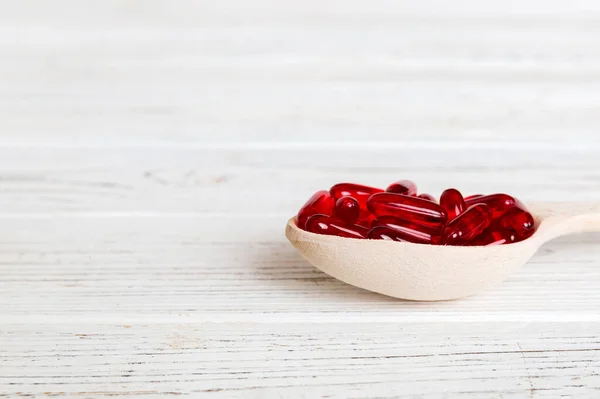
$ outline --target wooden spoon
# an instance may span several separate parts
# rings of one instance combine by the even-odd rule
[[[431,245],[379,240],[365,240],[315,234],[299,229],[292,218],[286,226],[286,236],[303,257],[323,272],[344,282],[364,289],[398,298],[422,301],[448,300],[472,295],[504,280],[514,271],[526,263],[543,244],[559,236],[581,232],[600,231],[600,204],[557,203],[553,204],[532,204],[528,207],[536,220],[537,229],[534,235],[528,239],[514,244],[470,247]]]

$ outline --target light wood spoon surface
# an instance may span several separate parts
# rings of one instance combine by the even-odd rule
[[[568,203],[528,204],[530,211],[536,220],[537,231],[528,239],[514,244],[472,247],[431,245],[379,240],[364,240],[316,234],[305,231],[296,226],[294,218],[290,219],[286,227],[286,236],[303,257],[323,272],[346,283],[371,291],[398,298],[422,301],[430,301],[456,299],[474,294],[503,281],[513,272],[525,264],[543,244],[557,237],[574,233],[600,231],[600,204]]]

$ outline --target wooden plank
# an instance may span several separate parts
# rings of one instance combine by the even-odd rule
[[[75,318],[81,323],[144,323],[229,321],[234,322],[350,322],[413,321],[417,322],[508,321],[599,321],[600,294],[597,289],[600,277],[600,249],[597,234],[574,236],[549,243],[522,269],[503,284],[478,295],[463,300],[437,303],[417,303],[395,300],[355,288],[328,277],[314,268],[299,256],[283,236],[284,219],[259,215],[251,218],[173,216],[169,217],[83,217],[76,215],[60,217],[3,218],[0,239],[0,321],[31,323],[69,322]]]
[[[168,396],[188,395],[227,398],[304,397],[308,398],[341,397],[357,398],[392,397],[410,397],[553,398],[561,396],[594,397],[600,388],[599,327],[597,323],[558,324],[548,323],[471,323],[445,325],[402,323],[369,324],[365,323],[285,324],[220,324],[188,325],[175,324],[141,325],[132,324],[106,325],[53,324],[43,325],[3,325],[0,341],[0,391],[3,396],[99,397],[110,396]]]
[[[600,201],[600,148],[595,147],[563,149],[558,146],[508,146],[500,149],[494,146],[414,147],[397,146],[337,149],[219,149],[135,148],[111,149],[0,148],[0,213],[18,213],[28,217],[37,213],[91,213],[96,212],[146,214],[169,213],[188,213],[254,215],[258,213],[291,217],[312,193],[343,180],[384,187],[396,180],[410,178],[419,183],[421,191],[438,195],[446,188],[453,186],[467,193],[508,192],[526,201]]]
[[[402,3],[345,1],[324,6],[319,2],[292,2],[283,7],[278,2],[262,1],[248,7],[243,1],[167,3],[155,0],[125,5],[111,0],[92,5],[64,0],[54,8],[30,1],[8,3],[0,16],[0,142],[15,145],[48,145],[61,144],[89,146],[176,143],[183,146],[190,144],[287,143],[323,141],[366,141],[423,140],[429,142],[460,140],[511,142],[525,137],[540,142],[598,141],[600,66],[598,3],[592,0],[572,2],[524,1],[498,6],[475,1]]]

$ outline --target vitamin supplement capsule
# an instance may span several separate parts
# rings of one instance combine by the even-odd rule
[[[482,233],[490,224],[492,220],[492,213],[489,207],[484,204],[477,204],[470,207],[464,212],[449,223],[445,228],[442,235],[442,243],[446,245],[465,245]]]
[[[468,244],[471,246],[483,246],[500,245],[513,243],[518,241],[516,233],[512,230],[508,229],[509,230],[496,229],[494,224]]]
[[[418,195],[418,198],[420,198],[431,201],[432,202],[437,203],[437,202],[436,198],[431,195],[426,193],[423,193]]]
[[[369,230],[361,226],[350,224],[326,215],[312,215],[306,223],[306,231],[318,234],[328,235],[332,235],[349,238],[366,239]]]
[[[483,197],[483,194],[473,194],[475,195],[471,195],[464,198],[465,201],[469,201],[476,198],[481,197]]]
[[[349,196],[338,198],[335,204],[332,216],[345,222],[352,224],[356,223],[359,218],[360,212],[360,206],[358,202],[355,198]]]
[[[429,228],[401,219],[390,216],[383,216],[377,219],[372,223],[373,228],[380,227],[384,227],[393,232],[395,236],[403,241],[426,244],[440,244],[442,228]]]
[[[441,195],[439,204],[445,209],[448,215],[448,221],[451,221],[459,215],[464,212],[467,207],[463,198],[462,194],[456,189],[451,188],[444,191]]]
[[[402,180],[394,183],[387,187],[386,192],[409,195],[413,196],[417,194],[417,188],[416,184],[412,181],[408,180]]]
[[[506,194],[492,194],[470,199],[465,201],[468,208],[469,207],[475,204],[482,203],[488,205],[492,213],[492,218],[495,219],[501,216],[509,209],[513,208],[518,202],[512,197]]]
[[[330,193],[332,197],[336,200],[342,197],[346,196],[350,196],[356,199],[359,203],[362,209],[367,209],[366,205],[368,198],[372,195],[376,193],[383,192],[382,189],[351,183],[341,183],[335,185],[330,188]]]
[[[333,199],[328,191],[322,190],[314,194],[304,205],[299,211],[296,218],[297,225],[303,230],[309,217],[318,214],[331,215],[336,201]]]
[[[445,224],[447,217],[446,211],[442,207],[435,203],[418,197],[385,192],[387,193],[378,193],[371,196],[367,202],[368,209],[377,217],[388,216],[392,216],[412,222],[421,225],[435,228]]]
[[[516,205],[515,207],[507,211],[498,221],[498,225],[500,229],[514,231],[519,241],[526,239],[532,236],[535,230],[535,223],[532,215],[524,209]]]
[[[358,221],[355,223],[357,224],[370,230],[372,226],[372,222],[376,219],[375,215],[371,214],[368,210],[361,210],[361,212]]]
[[[399,236],[398,232],[383,226],[379,226],[371,229],[368,234],[367,238],[377,240],[398,241],[405,241]]]

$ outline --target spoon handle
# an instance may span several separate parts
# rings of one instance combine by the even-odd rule
[[[600,203],[583,203],[571,202],[569,203],[546,203],[532,204],[530,209],[537,218],[544,221],[542,225],[546,231],[547,237],[549,239],[569,234],[584,232],[600,232]]]

